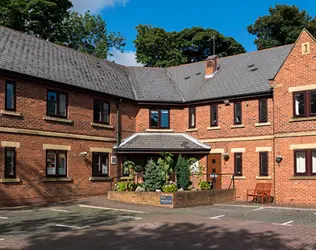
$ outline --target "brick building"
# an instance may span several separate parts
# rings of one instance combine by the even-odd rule
[[[197,158],[205,168],[205,179],[213,181],[209,174],[220,174],[213,185],[217,188],[227,188],[231,183],[232,173],[235,177],[238,199],[245,200],[247,189],[253,189],[257,182],[269,182],[273,184],[272,192],[277,203],[316,204],[316,136],[315,127],[316,101],[316,40],[304,29],[295,44],[223,58],[212,56],[205,61],[163,69],[159,68],[126,67],[100,59],[5,28],[0,28],[0,205],[15,205],[55,201],[102,194],[111,189],[116,180],[125,179],[122,164],[125,160],[133,160],[137,164],[144,166],[148,158],[157,156],[161,152],[169,152]],[[279,164],[275,158],[282,159]]]

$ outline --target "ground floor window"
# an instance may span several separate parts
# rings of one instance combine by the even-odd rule
[[[16,149],[14,148],[5,148],[5,178],[16,178]]]
[[[242,153],[235,153],[234,156],[234,172],[236,173],[233,173],[237,176],[242,176]]]
[[[51,150],[47,150],[46,161],[46,175],[49,177],[66,177],[67,175],[67,151],[61,151]]]
[[[294,152],[295,158],[295,175],[316,175],[316,149],[310,149],[308,150],[298,150]]]
[[[92,167],[92,175],[93,177],[97,177],[108,176],[109,162],[109,154],[105,153],[100,153],[94,152],[92,158],[93,156],[92,162],[93,160]]]
[[[259,154],[259,158],[260,172],[260,176],[268,176],[268,152],[260,152]]]

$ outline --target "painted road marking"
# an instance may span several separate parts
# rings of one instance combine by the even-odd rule
[[[306,211],[315,211],[316,209],[314,208],[301,208],[289,207],[285,207],[269,206],[264,207],[267,209],[272,209],[289,210]],[[236,207],[251,208],[255,208],[259,206],[254,205],[246,205],[230,204],[214,204],[214,206],[232,207]]]
[[[7,220],[9,218],[7,217],[0,217],[0,219],[4,219]]]
[[[263,210],[264,208],[265,207],[260,207],[253,210],[256,211]]]
[[[2,238],[1,237],[0,241],[4,241],[6,239]]]
[[[69,210],[55,209],[50,209],[51,211],[62,212],[69,213]]]
[[[226,215],[218,215],[220,216],[210,217],[210,219],[214,220],[218,220]]]
[[[120,218],[132,219],[136,220],[140,220],[143,218],[131,216],[117,216]]]
[[[83,229],[90,228],[90,226],[82,226],[84,227],[73,226],[61,224],[57,224],[54,226],[60,227],[64,227],[74,229]]]
[[[294,226],[291,224],[295,221],[287,221],[289,222],[281,223],[272,223],[273,225],[286,226]]]
[[[120,209],[112,208],[104,207],[94,206],[84,205],[80,204],[79,207],[86,208],[92,208],[97,209],[108,210],[119,211],[124,212],[139,213],[144,214],[149,212],[138,211],[132,210]]]

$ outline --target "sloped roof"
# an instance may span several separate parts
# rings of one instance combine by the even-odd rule
[[[208,151],[211,149],[208,145],[204,144],[198,140],[184,133],[136,133],[126,139],[120,144],[118,148],[118,152],[134,151],[138,151],[165,152],[171,152],[180,151],[184,152],[187,151],[191,152],[196,151]]]
[[[135,100],[140,101],[175,102],[183,102],[212,99],[257,93],[270,91],[269,80],[273,78],[290,52],[292,45],[283,46],[219,59],[219,69],[213,78],[205,79],[204,62],[193,63],[165,69],[160,68],[126,67],[82,53],[72,49],[39,39],[5,27],[0,26],[0,69],[23,74],[69,85]]]

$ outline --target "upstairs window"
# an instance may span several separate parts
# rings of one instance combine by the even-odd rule
[[[234,172],[236,173],[233,173],[237,176],[242,176],[242,153],[235,153],[234,156]]]
[[[109,162],[109,154],[104,153],[100,153],[94,152],[92,156],[92,176],[95,177],[103,177],[108,176]]]
[[[260,162],[259,161],[260,169],[260,176],[268,176],[268,152],[260,152],[259,155],[259,160]]]
[[[216,105],[212,105],[211,108],[211,126],[218,126],[218,106]]]
[[[190,107],[189,110],[189,128],[195,128],[196,126],[196,108],[194,107]]]
[[[150,128],[160,128],[165,129],[170,128],[170,111],[166,109],[153,109],[149,112],[150,114],[150,118],[149,116],[150,122]]]
[[[12,111],[16,111],[16,82],[6,81],[5,86],[5,110]]]
[[[14,148],[5,148],[5,178],[16,178],[16,149]]]
[[[312,175],[316,175],[316,149],[311,149],[307,150],[298,150],[294,151],[295,159],[295,175],[305,175],[309,176]]]
[[[261,100],[259,100],[259,122],[267,122],[268,120],[268,113],[267,100],[265,99]]]
[[[294,117],[305,117],[312,116],[316,115],[316,91],[314,90],[315,91],[311,91],[299,92],[293,93],[293,99],[294,113]]]
[[[67,175],[67,151],[47,150],[46,155],[46,173],[47,177],[66,177]]]
[[[61,93],[56,91],[48,91],[47,100],[47,115],[49,116],[53,116],[57,117],[66,118],[67,116],[67,110],[68,106],[67,101],[67,96],[65,93]]]
[[[99,100],[94,100],[94,122],[98,123],[109,124],[110,122],[110,104],[107,102]]]
[[[234,124],[242,124],[242,107],[241,102],[236,102],[238,103],[234,103]]]

